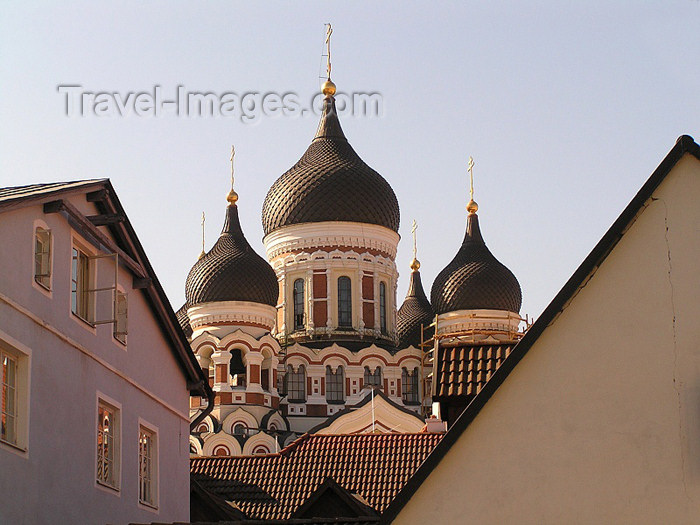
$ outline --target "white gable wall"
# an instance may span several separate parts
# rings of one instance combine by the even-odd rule
[[[540,337],[399,514],[395,523],[461,523],[468,521],[483,523],[651,523],[697,523],[700,500],[700,217],[700,160],[685,154],[654,193],[654,197],[592,277]]]

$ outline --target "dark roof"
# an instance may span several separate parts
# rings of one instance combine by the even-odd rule
[[[378,517],[376,511],[361,497],[356,494],[352,494],[337,483],[332,478],[328,478],[314,491],[304,504],[303,504],[292,514],[291,518],[339,518]]]
[[[522,301],[520,285],[512,272],[496,259],[486,246],[479,228],[478,215],[475,213],[468,216],[464,240],[459,250],[451,262],[438,274],[433,283],[431,291],[431,304],[437,314],[461,310],[483,309],[500,310],[519,313]]]
[[[395,518],[411,497],[444,457],[453,445],[541,335],[601,265],[636,218],[639,212],[659,185],[683,156],[689,154],[700,160],[700,147],[689,135],[683,135],[677,140],[675,145],[597,244],[546,308],[542,314],[513,349],[511,353],[458,418],[442,440],[389,506],[382,517],[382,521],[388,523]]]
[[[230,301],[246,301],[276,306],[279,292],[276,274],[270,265],[250,247],[241,229],[237,206],[233,204],[227,207],[225,220],[221,235],[210,251],[197,261],[190,271],[186,281],[186,292],[187,304],[191,306],[207,302]]]
[[[127,266],[134,273],[134,281],[139,283],[139,288],[143,293],[180,367],[188,382],[188,388],[200,395],[208,397],[212,394],[207,378],[197,362],[166,295],[126,214],[109,179],[89,180],[27,185],[0,189],[0,212],[31,205],[42,204],[46,205],[61,204],[53,209],[58,212],[67,214],[71,220],[80,219],[82,226],[73,226],[80,229],[82,234],[99,244],[112,243],[128,259]],[[101,216],[119,218],[104,225],[109,232],[111,239],[91,224],[91,220],[97,220],[101,217],[83,217],[67,203],[63,198],[69,194],[84,193],[87,199],[94,203]]]
[[[324,100],[323,112],[317,133],[311,144],[302,157],[293,167],[276,180],[268,192],[262,208],[262,221],[265,235],[281,227],[293,224],[329,221],[345,221],[380,225],[398,232],[400,216],[398,201],[389,183],[360,158],[345,138],[338,119],[334,99],[330,96]]]
[[[402,349],[412,345],[417,348],[422,343],[421,338],[421,325],[429,325],[433,320],[434,313],[430,303],[426,296],[422,285],[420,273],[417,269],[411,272],[408,291],[405,299],[397,313],[396,326],[398,341],[398,348]]]
[[[192,336],[193,332],[187,312],[188,306],[186,302],[177,310],[176,315],[178,321],[183,331],[188,339]]]
[[[241,521],[246,519],[245,514],[222,498],[206,490],[196,480],[190,479],[190,521],[195,522],[206,520],[209,521]]]
[[[304,435],[279,453],[259,456],[225,457],[192,457],[191,472],[194,479],[206,489],[234,503],[251,519],[287,519],[329,478],[349,492],[361,496],[376,512],[382,512],[440,440],[443,434],[420,433],[407,434]]]
[[[453,397],[472,397],[477,394],[511,352],[516,343],[502,344],[486,344],[460,343],[453,346],[440,346],[437,351],[435,359],[436,365],[434,374],[436,383],[435,400]]]

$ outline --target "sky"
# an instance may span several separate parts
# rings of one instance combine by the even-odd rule
[[[230,182],[230,146],[236,146],[235,173],[242,227],[251,245],[263,256],[261,207],[269,186],[301,157],[314,135],[319,118],[311,112],[271,113],[246,120],[240,111],[213,116],[129,106],[139,92],[153,93],[157,86],[164,99],[173,98],[179,87],[189,93],[294,94],[306,106],[320,88],[326,22],[332,22],[332,77],[340,92],[380,94],[381,115],[340,115],[345,134],[359,155],[392,185],[401,206],[398,301],[406,294],[412,249],[411,222],[417,220],[418,254],[425,291],[458,250],[464,233],[469,187],[467,159],[474,156],[474,185],[482,232],[491,252],[516,275],[523,291],[522,314],[537,318],[683,133],[700,140],[700,0],[668,0],[642,2],[303,2],[62,2],[4,2],[0,15],[0,186],[109,177],[175,310],[184,302],[184,280],[201,250],[201,213],[206,212],[206,245],[209,250],[221,230]],[[68,88],[73,93],[109,93],[113,104],[97,106],[89,98],[67,110]]]

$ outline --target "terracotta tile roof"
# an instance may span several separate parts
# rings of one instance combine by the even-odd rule
[[[191,459],[191,473],[193,478],[206,489],[234,503],[251,519],[288,519],[329,477],[350,493],[357,494],[379,513],[383,511],[441,439],[443,434],[418,433],[403,434],[304,435],[279,453],[259,456],[237,457],[197,457]]]
[[[468,344],[438,348],[436,372],[436,399],[457,396],[473,396],[477,394],[513,349],[515,342],[505,344]]]

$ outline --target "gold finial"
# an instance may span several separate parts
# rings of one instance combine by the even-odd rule
[[[413,238],[413,258],[410,264],[411,271],[418,271],[420,267],[420,263],[417,259],[417,237],[416,232],[418,227],[417,223],[414,218],[412,223],[412,227],[411,231]]]
[[[473,198],[474,193],[473,182],[473,174],[474,162],[473,157],[469,156],[468,169],[470,177],[470,200],[467,206],[467,210],[470,215],[476,213],[478,209],[478,205]]]
[[[330,23],[327,23],[326,36],[325,42],[326,46],[326,53],[327,63],[326,61],[327,79],[323,84],[321,90],[324,95],[328,97],[332,97],[336,93],[336,88],[335,84],[331,80],[331,50],[330,41],[333,30]]]
[[[231,166],[231,189],[226,198],[231,205],[235,205],[238,199],[238,194],[234,190],[234,164],[235,148],[232,144],[231,149],[231,154],[230,158]]]
[[[199,260],[200,259],[205,256],[205,213],[203,210],[202,215],[201,225],[202,227],[202,250],[199,256]]]

